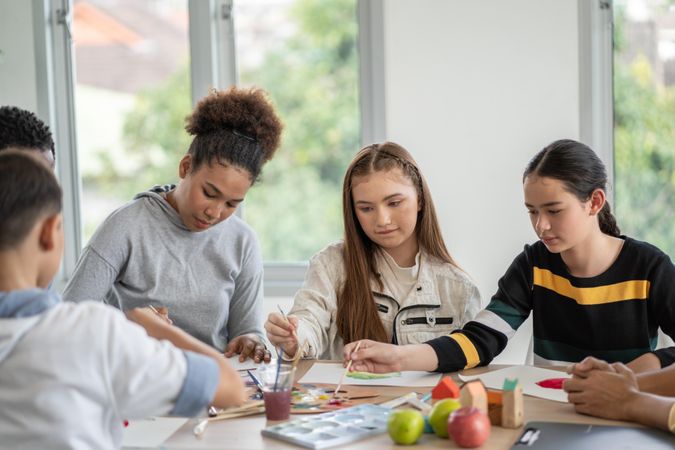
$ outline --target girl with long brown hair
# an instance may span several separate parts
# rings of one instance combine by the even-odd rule
[[[449,254],[442,236],[428,186],[412,156],[401,146],[391,142],[366,146],[355,157],[347,169],[343,185],[343,202],[344,240],[328,246],[311,259],[304,285],[295,295],[294,304],[288,319],[277,313],[271,313],[265,325],[269,340],[275,345],[282,346],[288,356],[294,356],[300,343],[308,342],[302,353],[304,357],[341,360],[344,343],[367,339],[398,344],[420,343],[447,334],[472,319],[480,307],[480,295],[475,285]]]

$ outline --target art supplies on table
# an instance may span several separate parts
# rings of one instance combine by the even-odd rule
[[[312,449],[320,449],[347,444],[372,436],[386,432],[388,414],[392,409],[379,405],[363,404],[357,406],[336,411],[305,417],[265,428],[261,432],[263,436],[281,440]]]
[[[364,403],[371,403],[374,399],[380,395],[378,390],[366,387],[356,386],[344,386],[335,394],[336,385],[332,384],[295,384],[291,398],[291,414],[314,414],[346,408],[358,405]]]
[[[560,389],[547,388],[537,384],[539,382],[550,379],[555,379],[566,378],[565,372],[554,370],[522,365],[520,365],[469,376],[460,374],[459,378],[465,382],[472,380],[480,379],[487,388],[492,389],[502,389],[505,379],[517,379],[523,390],[524,394],[550,400],[567,403],[567,393]]]
[[[344,378],[343,385],[378,386],[432,387],[436,386],[441,376],[440,374],[420,371],[405,371],[386,374],[367,374],[371,376],[367,376],[362,372],[357,373],[349,372]],[[302,378],[299,382],[306,383],[330,383],[337,384],[346,369],[339,363],[320,363],[316,362],[312,366]]]
[[[675,436],[664,431],[649,428],[563,423],[535,421],[526,423],[523,432],[517,442],[512,446],[510,450],[536,450],[541,449],[574,450],[621,449],[662,450],[672,450],[675,446]]]
[[[198,422],[198,424],[193,429],[193,434],[198,437],[202,435],[209,423],[229,419],[253,415],[259,414],[265,412],[264,403],[261,399],[257,401],[250,401],[239,407],[235,407],[226,409],[221,409],[216,411],[216,415],[206,418]]]

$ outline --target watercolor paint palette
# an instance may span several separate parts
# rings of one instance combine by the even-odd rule
[[[321,449],[351,443],[372,436],[386,432],[387,418],[391,409],[383,406],[370,404],[363,404],[353,407],[293,420],[266,428],[261,431],[263,436],[281,440],[312,449]]]

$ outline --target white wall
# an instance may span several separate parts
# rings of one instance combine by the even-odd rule
[[[562,137],[579,139],[579,66],[577,0],[484,0],[479,2],[459,0],[384,0],[386,130],[387,138],[403,145],[413,153],[429,182],[447,243],[452,254],[476,281],[486,304],[496,290],[497,281],[525,244],[536,240],[523,204],[521,178],[523,169],[531,157],[549,142]],[[522,362],[531,336],[531,327],[524,327],[498,362]]]
[[[0,53],[0,101],[0,105],[15,105],[33,111],[38,109],[34,44],[32,7],[30,1],[0,0]]]

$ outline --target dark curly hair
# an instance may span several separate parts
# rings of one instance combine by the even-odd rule
[[[281,132],[283,126],[265,92],[258,88],[240,89],[234,86],[224,91],[213,90],[211,94],[200,100],[191,115],[186,118],[186,131],[194,137],[188,152],[192,157],[192,171],[205,162],[209,164],[215,159],[224,161],[248,170],[254,183],[257,179],[263,164],[271,159],[279,145]]]
[[[33,149],[47,152],[48,150],[55,158],[54,142],[49,127],[32,112],[13,106],[2,106],[0,109],[0,151],[11,147]]]

